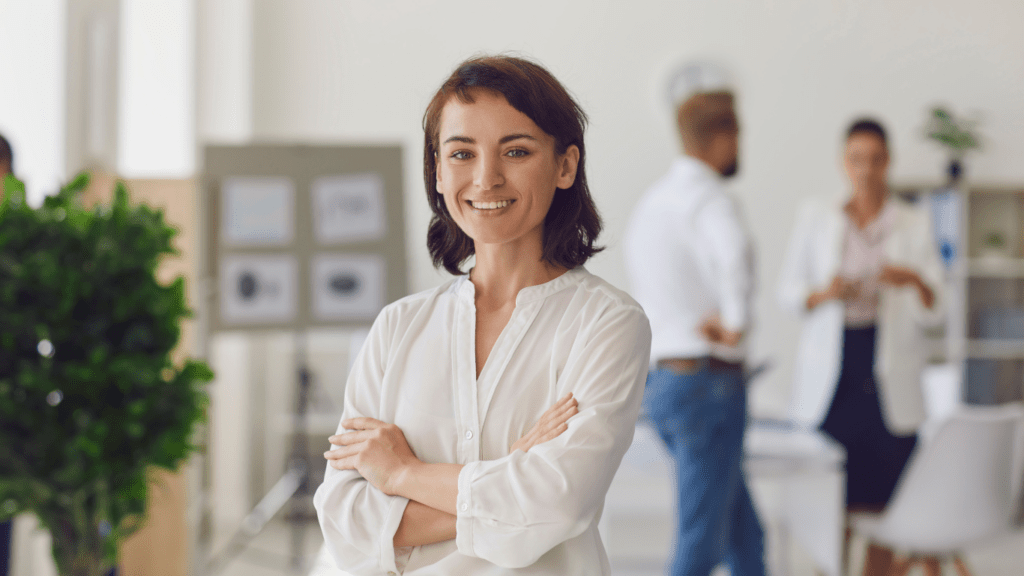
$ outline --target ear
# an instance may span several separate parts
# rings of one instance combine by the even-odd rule
[[[437,193],[441,194],[440,188],[441,180],[441,173],[440,164],[438,161],[437,153],[435,151],[434,156],[434,166],[436,183]]]
[[[559,158],[559,172],[556,187],[560,189],[567,189],[571,187],[575,181],[580,155],[579,148],[575,145],[570,145],[566,150]]]

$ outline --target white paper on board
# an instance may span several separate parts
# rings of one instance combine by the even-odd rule
[[[285,245],[291,243],[294,237],[295,187],[291,179],[281,177],[228,177],[223,180],[221,186],[221,237],[224,244],[238,246],[271,245]]]
[[[297,307],[297,263],[294,257],[285,255],[229,255],[221,259],[219,285],[220,309],[222,321],[231,324],[264,323],[288,323],[295,319]]]
[[[327,176],[316,179],[312,186],[315,234],[318,241],[323,244],[333,244],[356,241],[376,240],[385,237],[386,225],[383,178],[377,173],[358,174]]]
[[[320,321],[373,320],[383,307],[385,296],[385,263],[382,257],[374,255],[352,255],[318,254],[312,260],[313,313],[315,318]]]

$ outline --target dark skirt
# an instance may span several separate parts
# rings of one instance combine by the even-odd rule
[[[886,426],[883,417],[873,369],[875,356],[876,327],[845,329],[841,371],[830,408],[820,428],[845,447],[847,454],[847,508],[880,509],[887,504],[917,441],[917,435],[903,436],[893,435]]]

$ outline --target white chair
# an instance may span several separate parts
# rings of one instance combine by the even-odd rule
[[[1019,404],[997,408],[961,407],[934,428],[933,433],[923,439],[910,461],[886,510],[878,515],[856,514],[851,518],[854,531],[881,545],[887,546],[904,555],[894,565],[890,574],[902,576],[915,564],[922,563],[931,574],[939,574],[941,560],[952,557],[960,576],[971,574],[959,553],[967,547],[1009,532],[1019,495],[1022,459],[1022,435],[1024,431],[1024,409]]]

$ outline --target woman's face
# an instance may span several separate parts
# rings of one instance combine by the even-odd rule
[[[844,155],[844,167],[855,192],[860,193],[872,193],[886,190],[887,184],[887,172],[889,161],[888,149],[882,139],[872,133],[856,133],[847,139]]]
[[[554,138],[538,127],[529,117],[512,107],[500,93],[481,89],[472,91],[473,103],[465,103],[453,98],[443,107],[439,129],[439,150],[437,160],[437,190],[443,195],[447,209],[461,230],[474,240],[478,254],[482,244],[543,243],[543,223],[557,188],[569,188],[574,182],[579,155],[577,146],[570,146],[563,155],[556,154]]]

